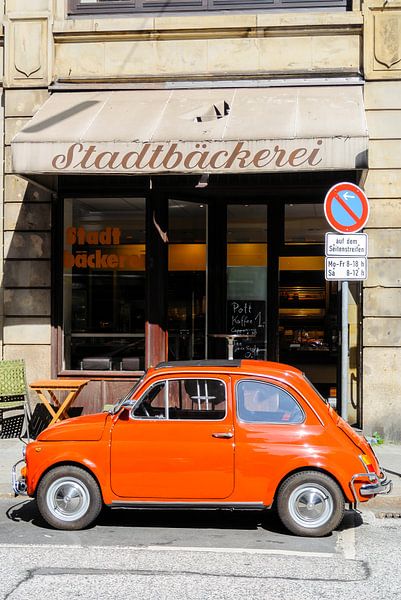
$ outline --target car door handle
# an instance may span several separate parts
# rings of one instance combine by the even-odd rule
[[[228,439],[233,437],[233,433],[231,432],[218,432],[216,433],[212,433],[212,437],[217,438],[226,438]]]

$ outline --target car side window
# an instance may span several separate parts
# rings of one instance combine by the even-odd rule
[[[186,379],[169,381],[169,405],[168,409],[169,419],[176,420],[216,420],[223,419],[226,414],[226,394],[224,382],[218,380],[198,378],[200,379]]]
[[[192,420],[217,420],[224,419],[226,412],[226,389],[224,383],[218,380],[198,378],[200,379],[186,379],[168,380],[159,382],[150,388],[139,401],[134,408],[132,414],[134,418],[149,419]]]
[[[304,419],[304,414],[300,406],[294,397],[280,387],[275,385],[254,380],[242,380],[236,385],[237,413],[240,420],[249,423],[256,422],[288,424],[301,423]]]
[[[135,418],[148,419],[166,419],[166,382],[162,381],[152,386],[145,394],[134,408],[132,413]]]

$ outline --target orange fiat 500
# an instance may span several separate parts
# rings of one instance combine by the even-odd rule
[[[341,523],[346,504],[366,501],[378,494],[389,493],[391,487],[368,442],[354,431],[324,400],[298,369],[277,363],[246,360],[212,361],[163,363],[148,371],[124,399],[107,412],[62,421],[48,428],[26,446],[25,458],[13,467],[13,487],[16,494],[26,494],[36,498],[41,515],[52,527],[69,530],[84,528],[95,520],[104,504],[111,507],[268,509],[275,506],[279,517],[287,529],[295,535],[320,536],[328,534]]]

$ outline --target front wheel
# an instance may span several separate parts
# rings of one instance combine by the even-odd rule
[[[102,507],[102,499],[98,484],[92,476],[80,467],[72,466],[61,466],[53,469],[44,476],[39,485],[37,493],[37,502],[40,513],[47,523],[56,529],[69,530],[77,530],[85,528],[95,520],[99,514]]]
[[[344,497],[337,483],[327,475],[319,472],[309,471],[302,471],[294,474],[286,479],[280,487],[277,499],[277,509],[279,517],[285,527],[295,535],[313,537],[318,537],[326,535],[335,529],[343,518],[345,507]]]

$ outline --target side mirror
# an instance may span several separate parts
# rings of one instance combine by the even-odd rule
[[[126,404],[128,405],[124,405],[121,407],[121,411],[119,417],[120,420],[127,421],[129,420],[130,412],[132,408],[132,404],[130,405]]]
[[[131,400],[126,400],[122,403],[110,404],[104,404],[102,412],[110,412],[111,414],[115,414],[121,410],[123,408],[129,410],[131,409],[134,404],[135,403]]]

